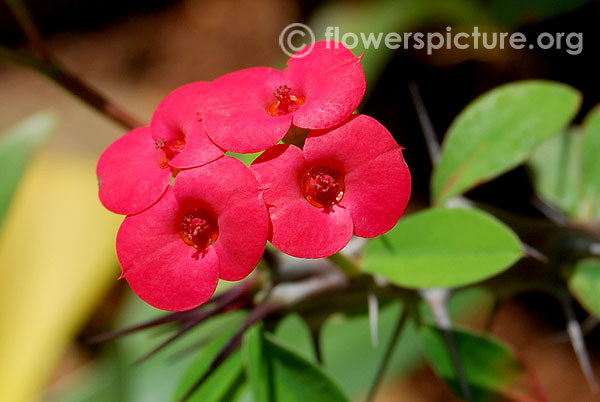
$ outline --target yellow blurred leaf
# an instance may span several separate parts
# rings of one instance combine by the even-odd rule
[[[44,153],[33,160],[16,193],[0,234],[0,401],[20,402],[33,400],[45,385],[55,366],[77,330],[119,275],[114,248],[115,233],[121,218],[104,210],[98,200],[94,159]]]

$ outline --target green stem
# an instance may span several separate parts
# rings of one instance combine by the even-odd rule
[[[336,265],[350,278],[360,276],[362,273],[362,271],[358,265],[353,261],[351,259],[340,253],[333,254],[335,255],[327,257],[330,261]]]

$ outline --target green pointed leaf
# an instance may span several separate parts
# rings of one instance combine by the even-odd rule
[[[506,344],[489,336],[465,330],[452,330],[458,353],[465,371],[474,402],[506,400],[525,401],[534,401],[547,400],[536,385],[536,380]],[[424,326],[421,330],[422,344],[427,358],[437,375],[447,383],[452,390],[460,396],[462,392],[443,333],[434,326]]]
[[[370,242],[365,249],[364,271],[380,274],[391,282],[401,286],[413,288],[451,287],[466,285],[486,279],[499,273],[509,267],[524,255],[519,240],[509,228],[492,216],[484,212],[470,209],[450,209],[436,208],[420,212],[403,219],[383,238],[377,238]]]
[[[31,116],[0,134],[0,225],[1,225],[19,181],[33,153],[42,145],[56,125],[57,119],[54,113],[46,111]]]
[[[596,106],[586,117],[584,121],[584,135],[582,147],[582,151],[581,193],[582,199],[581,204],[580,217],[586,219],[596,219],[600,218],[600,118],[600,106]]]
[[[242,355],[240,349],[226,359],[192,395],[188,400],[190,402],[214,402],[227,401],[231,400],[231,395],[235,395],[239,389],[245,382],[243,367]],[[208,370],[211,363],[232,335],[232,331],[227,331],[224,335],[220,336],[212,341],[202,352],[198,358],[190,366],[180,382],[176,391],[174,401],[179,401],[196,383]]]
[[[581,96],[574,88],[560,83],[545,81],[522,81],[501,86],[479,97],[466,107],[450,126],[443,144],[441,160],[433,174],[432,183],[432,194],[436,204],[442,204],[449,199],[465,192],[481,183],[492,179],[524,162],[539,144],[562,131],[575,115],[580,106]]]
[[[596,259],[586,259],[578,263],[568,281],[568,287],[573,295],[588,312],[600,318],[600,260]]]
[[[256,325],[247,332],[243,349],[243,353],[247,370],[247,374],[255,400],[258,402],[274,402],[273,386],[271,372],[272,368],[268,359],[266,359],[265,344],[266,342],[263,336],[261,327]]]
[[[308,400],[312,402],[350,402],[340,389],[320,368],[283,345],[272,335],[264,334],[258,326],[249,331],[245,339],[244,352],[248,375],[256,402],[302,402]]]

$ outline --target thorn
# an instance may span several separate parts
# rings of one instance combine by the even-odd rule
[[[115,331],[104,333],[91,337],[86,341],[90,344],[94,344],[104,342],[145,329],[164,324],[180,321],[196,321],[205,319],[211,317],[205,317],[207,311],[204,309],[210,304],[217,304],[214,310],[210,310],[214,314],[218,313],[232,303],[236,301],[248,292],[257,280],[255,276],[250,278],[236,286],[214,296],[205,304],[195,309],[182,312],[170,313],[157,318],[130,327]]]
[[[323,358],[322,351],[320,343],[320,326],[319,328],[315,328],[311,329],[311,337],[317,362],[321,365],[323,364]]]
[[[535,195],[531,199],[532,205],[537,209],[547,218],[556,224],[560,226],[568,226],[568,221],[567,217],[558,210],[544,201],[540,198]]]
[[[428,149],[430,158],[433,166],[438,164],[441,155],[440,146],[436,134],[421,96],[416,82],[412,81],[408,83],[412,101],[417,113],[417,115]]]
[[[501,305],[501,303],[500,299],[496,298],[493,303],[490,313],[486,321],[486,323],[484,327],[486,332],[491,332],[493,325],[495,319],[497,315]]]
[[[377,296],[373,293],[369,293],[367,296],[368,302],[368,309],[370,329],[371,339],[373,348],[377,348],[379,343],[378,325],[379,311],[379,304]]]
[[[164,315],[155,319],[123,329],[105,333],[90,337],[85,341],[89,344],[97,344],[121,337],[141,330],[150,328],[164,324],[171,323],[179,321],[187,316],[179,312]],[[184,313],[190,313],[189,311]]]
[[[132,365],[137,366],[141,364],[156,354],[177,339],[202,322],[210,315],[207,315],[198,320],[186,322],[173,334],[159,344],[150,351],[146,353],[141,357],[134,361]],[[206,313],[212,313],[212,311]]]
[[[527,244],[522,242],[522,247],[527,257],[530,257],[535,259],[541,262],[546,263],[549,261],[548,257],[544,254],[538,250]]]
[[[448,302],[451,292],[447,289],[436,288],[423,290],[419,292],[421,296],[427,303],[433,311],[438,328],[442,331],[460,384],[464,399],[469,402],[473,401],[471,391],[456,344],[452,330],[452,325],[448,310]]]
[[[581,369],[592,392],[595,393],[599,390],[598,384],[593,371],[580,324],[577,320],[574,311],[570,296],[564,288],[559,295],[559,299],[564,312],[567,323],[567,331],[574,351]]]
[[[383,355],[383,358],[377,370],[377,372],[368,392],[366,398],[366,402],[370,402],[372,401],[379,386],[383,379],[386,370],[390,361],[396,345],[399,339],[400,335],[408,317],[408,309],[406,304],[403,304],[397,324],[392,334],[389,342]]]
[[[450,292],[448,289],[436,288],[426,289],[419,292],[420,296],[425,300],[432,310],[434,314],[436,322],[439,328],[452,330],[452,324],[447,309],[448,301],[450,296]]]
[[[593,331],[600,324],[600,320],[594,316],[590,315],[585,319],[581,325],[582,329],[584,335],[586,335]]]

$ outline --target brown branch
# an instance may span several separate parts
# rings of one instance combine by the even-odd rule
[[[0,58],[25,66],[40,73],[60,86],[90,106],[122,126],[130,130],[143,125],[143,124],[121,108],[80,79],[63,68],[55,61],[50,61],[42,60],[25,53],[1,46],[0,47]]]
[[[37,71],[98,111],[129,130],[144,125],[120,107],[65,68],[56,60],[45,46],[43,38],[27,8],[20,0],[4,0],[14,16],[27,39],[33,54],[21,52],[0,45],[0,58],[23,65]]]
[[[28,42],[35,57],[41,60],[49,61],[50,57],[44,44],[43,37],[27,7],[24,5],[22,0],[5,0],[6,4],[12,13],[26,37]]]

